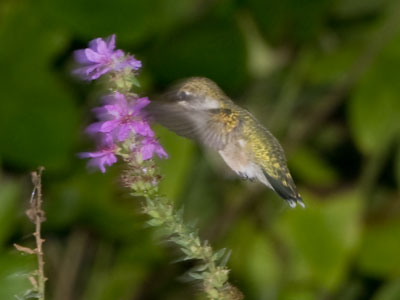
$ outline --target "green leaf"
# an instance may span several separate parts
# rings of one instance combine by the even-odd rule
[[[399,140],[398,144],[396,156],[395,167],[395,174],[397,181],[397,185],[400,190],[400,142]]]
[[[208,267],[208,264],[201,264],[197,266],[196,266],[190,270],[192,271],[190,272],[201,272],[205,271]]]
[[[400,235],[400,222],[398,219],[394,219],[377,224],[371,224],[367,226],[364,233],[360,249],[360,253],[358,257],[358,266],[363,272],[372,276],[389,278],[391,277],[400,276],[400,239],[398,238]]]
[[[371,300],[396,300],[400,299],[400,279],[395,279],[391,281],[390,281],[384,285],[379,290],[374,296]]]
[[[186,274],[196,280],[202,280],[204,276],[202,275],[204,274],[192,272],[189,272]]]
[[[290,288],[285,288],[282,292],[282,297],[278,298],[284,300],[309,300],[319,298],[316,294],[315,290],[311,289],[312,288],[307,289],[299,287],[288,287]]]
[[[381,10],[384,5],[391,1],[389,0],[338,0],[340,1],[335,1],[334,6],[334,13],[339,16],[343,18],[360,17],[360,15],[364,15],[371,14],[375,13],[377,10]]]
[[[28,276],[34,269],[36,257],[32,255],[22,255],[19,253],[7,253],[1,252],[0,255],[0,299],[15,299],[15,296],[19,296],[23,298],[23,296],[26,292],[32,288],[32,287],[28,279]]]
[[[86,276],[87,284],[83,287],[85,291],[81,299],[90,300],[129,299],[133,295],[140,293],[142,284],[148,277],[151,269],[151,265],[162,257],[158,247],[154,247],[154,241],[150,238],[145,241],[139,241],[135,240],[126,245],[126,241],[119,246],[117,252],[110,244],[100,243],[94,257],[92,267]]]
[[[267,233],[256,228],[250,219],[245,219],[233,228],[231,235],[228,239],[227,246],[233,250],[228,266],[232,269],[232,276],[240,278],[240,282],[247,287],[247,297],[254,299],[265,299],[269,298],[273,299],[276,295],[279,281],[281,274],[281,267],[278,254],[274,250],[273,240],[267,234]]]
[[[105,175],[99,172],[88,174],[83,166],[85,162],[81,162],[82,168],[77,168],[76,173],[60,181],[54,182],[48,186],[44,184],[47,190],[44,201],[45,209],[47,214],[46,229],[59,231],[68,229],[71,225],[83,219],[87,227],[100,236],[109,239],[123,241],[140,238],[144,234],[143,223],[149,218],[140,215],[141,208],[139,199],[135,199],[128,195],[128,190],[122,190],[115,181],[120,171],[117,166],[109,169]],[[116,199],[118,199],[118,205],[116,205]]]
[[[290,280],[298,280],[311,283],[327,289],[333,289],[341,284],[345,278],[349,261],[358,244],[361,227],[361,216],[362,212],[361,199],[358,193],[353,190],[328,197],[319,198],[303,192],[303,198],[307,206],[304,210],[297,209],[288,211],[284,218],[279,221],[276,225],[279,232],[291,254],[292,271],[286,274]]]
[[[343,78],[343,74],[347,72],[353,65],[360,54],[362,43],[357,43],[352,39],[349,41],[344,41],[339,45],[328,51],[326,50],[313,48],[311,51],[311,58],[307,67],[307,78],[311,83],[320,85],[325,84],[330,84],[333,82],[337,82]]]
[[[179,263],[180,262],[190,260],[190,258],[186,256],[182,256],[184,257],[181,257],[171,261],[171,264]]]
[[[277,42],[293,40],[298,41],[304,41],[310,39],[315,38],[321,29],[331,1],[327,0],[291,0],[271,1],[245,0],[245,5],[247,5],[254,17],[258,25],[268,40],[277,43]]]
[[[220,266],[225,267],[227,264],[232,253],[232,250],[228,250],[228,251],[225,255],[221,260],[219,264]]]
[[[338,176],[334,168],[327,163],[318,152],[315,151],[310,148],[304,148],[299,149],[290,157],[289,164],[294,174],[306,183],[315,186],[322,186],[326,187],[335,184],[338,180]]]
[[[217,261],[224,256],[225,253],[227,249],[225,248],[223,248],[219,250],[213,255],[213,260],[216,261]]]
[[[149,55],[148,65],[153,73],[157,74],[157,80],[164,85],[169,85],[173,82],[184,77],[197,76],[203,76],[211,78],[215,81],[226,91],[239,91],[245,82],[247,76],[246,63],[246,51],[244,38],[233,18],[230,17],[225,19],[208,18],[204,19],[202,23],[184,28],[180,33],[166,39],[155,47]]]
[[[169,159],[159,160],[158,164],[160,167],[163,178],[160,184],[160,189],[161,193],[166,195],[169,199],[176,199],[180,194],[185,185],[184,184],[193,161],[193,143],[187,139],[182,138],[162,127],[157,127],[156,130],[157,135],[161,144],[169,155]]]
[[[137,78],[136,76],[132,76],[131,79],[132,84],[138,87],[141,87],[140,83]]]
[[[2,68],[2,73],[7,75],[2,78],[2,87],[0,91],[0,142],[0,156],[9,163],[21,168],[33,168],[44,164],[49,171],[67,167],[74,156],[74,145],[77,135],[77,128],[78,114],[73,97],[57,77],[52,68],[54,57],[67,46],[64,33],[50,26],[42,24],[37,15],[33,14],[28,5],[21,5],[13,14],[4,25],[5,30],[0,31],[0,44],[8,46],[0,48],[0,64]]]
[[[400,86],[398,83],[398,71],[400,68],[400,34],[384,49],[382,54],[377,57],[375,62],[357,86],[348,104],[348,114],[351,132],[357,145],[364,153],[369,154],[378,152],[384,145],[392,140],[395,135],[399,133],[400,125],[399,119],[400,111],[400,103],[398,95],[400,94]]]
[[[137,0],[133,1],[119,0],[112,1],[112,6],[108,0],[88,0],[84,1],[74,0],[69,1],[55,0],[41,0],[35,3],[37,10],[42,14],[44,19],[66,30],[74,32],[80,36],[85,40],[90,40],[96,37],[104,37],[114,33],[117,35],[118,39],[124,43],[135,44],[141,43],[158,35],[169,31],[179,24],[192,17],[195,12],[197,1],[175,0]]]
[[[146,222],[146,223],[151,226],[159,226],[163,224],[164,222],[162,220],[158,220],[152,219]]]

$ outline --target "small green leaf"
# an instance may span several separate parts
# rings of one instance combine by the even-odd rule
[[[186,256],[184,256],[179,258],[178,258],[172,261],[171,263],[173,264],[178,263],[184,261],[190,260],[191,259]]]
[[[225,256],[224,256],[219,264],[220,266],[225,267],[227,264],[232,253],[232,250],[228,250],[228,251]]]
[[[146,222],[146,223],[151,226],[159,226],[163,224],[164,222],[161,220],[152,219]]]
[[[204,278],[203,275],[204,274],[192,272],[189,272],[188,275],[196,280],[202,280]]]
[[[205,271],[208,267],[208,265],[206,264],[202,264],[200,265],[199,265],[191,269],[191,272],[201,272]]]
[[[213,260],[216,261],[217,261],[223,257],[226,252],[226,250],[228,249],[224,248],[219,250],[213,255]]]
[[[188,250],[190,249],[181,248],[181,251],[185,254],[187,255],[188,259],[192,259],[194,258],[193,255],[192,251]]]
[[[132,84],[138,87],[141,87],[140,83],[136,77],[137,76],[132,76],[131,79]]]

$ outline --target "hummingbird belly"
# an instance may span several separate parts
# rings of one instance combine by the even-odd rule
[[[237,143],[233,143],[227,144],[223,150],[218,151],[221,156],[228,166],[234,171],[242,178],[252,180],[256,179],[270,188],[273,189],[273,188],[265,176],[263,172],[261,167],[252,161],[246,150],[246,142],[240,139]]]

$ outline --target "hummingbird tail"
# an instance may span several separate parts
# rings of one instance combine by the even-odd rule
[[[297,204],[304,208],[305,208],[305,205],[300,195],[296,191],[296,187],[287,184],[283,184],[280,180],[269,175],[264,170],[263,172],[274,191],[282,198],[287,202],[289,206],[293,208],[297,206]]]

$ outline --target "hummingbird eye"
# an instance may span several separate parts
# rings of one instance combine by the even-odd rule
[[[180,101],[181,100],[189,100],[193,99],[193,94],[187,91],[183,90],[182,90],[177,93],[177,96]]]

